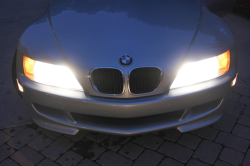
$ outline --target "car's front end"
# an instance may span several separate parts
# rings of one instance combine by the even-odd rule
[[[54,1],[41,18],[26,30],[20,39],[13,65],[14,81],[19,92],[31,108],[31,114],[34,121],[40,126],[56,131],[69,134],[75,134],[81,129],[118,134],[137,134],[156,131],[169,128],[177,128],[183,132],[203,127],[213,123],[221,117],[227,97],[235,83],[237,77],[236,64],[236,51],[234,38],[230,29],[220,18],[209,12],[203,4],[194,0],[187,2],[181,0],[158,3],[148,2],[119,1],[115,3],[87,1],[82,4],[75,4],[71,2],[63,3],[59,1]],[[183,13],[177,13],[179,8]]]

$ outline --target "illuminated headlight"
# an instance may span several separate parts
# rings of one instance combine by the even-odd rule
[[[50,64],[34,60],[25,56],[23,56],[23,62],[24,74],[30,79],[37,82],[48,85],[63,88],[77,90],[83,90],[81,86],[72,72],[68,67],[57,65]]]
[[[209,80],[215,78],[224,74],[229,70],[230,62],[230,54],[229,50],[222,54],[211,58],[195,62],[184,64],[179,71],[175,79],[170,88],[171,89],[172,89],[185,86],[190,85]]]

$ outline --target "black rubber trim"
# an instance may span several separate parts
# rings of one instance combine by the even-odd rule
[[[16,59],[17,51],[16,51],[13,59],[12,66],[12,78],[13,84],[15,88],[16,91],[21,98],[23,98],[20,91],[19,91],[16,79],[17,78],[16,71]]]

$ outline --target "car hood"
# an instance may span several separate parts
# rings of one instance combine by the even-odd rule
[[[80,70],[90,71],[91,69],[101,67],[112,67],[119,68],[126,72],[136,67],[145,66],[155,66],[159,67],[164,71],[174,70],[182,61],[189,47],[195,33],[199,20],[201,8],[200,1],[196,0],[187,1],[185,0],[161,0],[157,1],[151,0],[127,0],[129,1],[119,0],[115,1],[111,0],[102,1],[102,0],[69,1],[54,0],[51,5],[50,16],[53,29],[61,47],[69,61]],[[123,55],[130,55],[133,59],[133,63],[128,67],[124,67],[119,64],[119,58]]]

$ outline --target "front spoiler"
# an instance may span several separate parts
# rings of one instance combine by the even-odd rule
[[[184,132],[199,128],[213,123],[221,117],[224,105],[227,100],[227,96],[231,91],[231,84],[236,75],[236,71],[231,69],[224,75],[215,79],[190,86],[171,90],[165,94],[153,96],[129,99],[108,98],[104,98],[89,96],[82,91],[77,91],[67,90],[40,84],[32,81],[20,74],[19,80],[22,84],[24,89],[22,96],[28,103],[32,107],[31,112],[33,120],[39,125],[45,128],[56,131],[69,134],[76,134],[81,129],[86,129],[98,132],[103,132],[128,135],[138,134],[160,130],[175,127]],[[216,100],[218,104],[208,104],[215,103]]]

